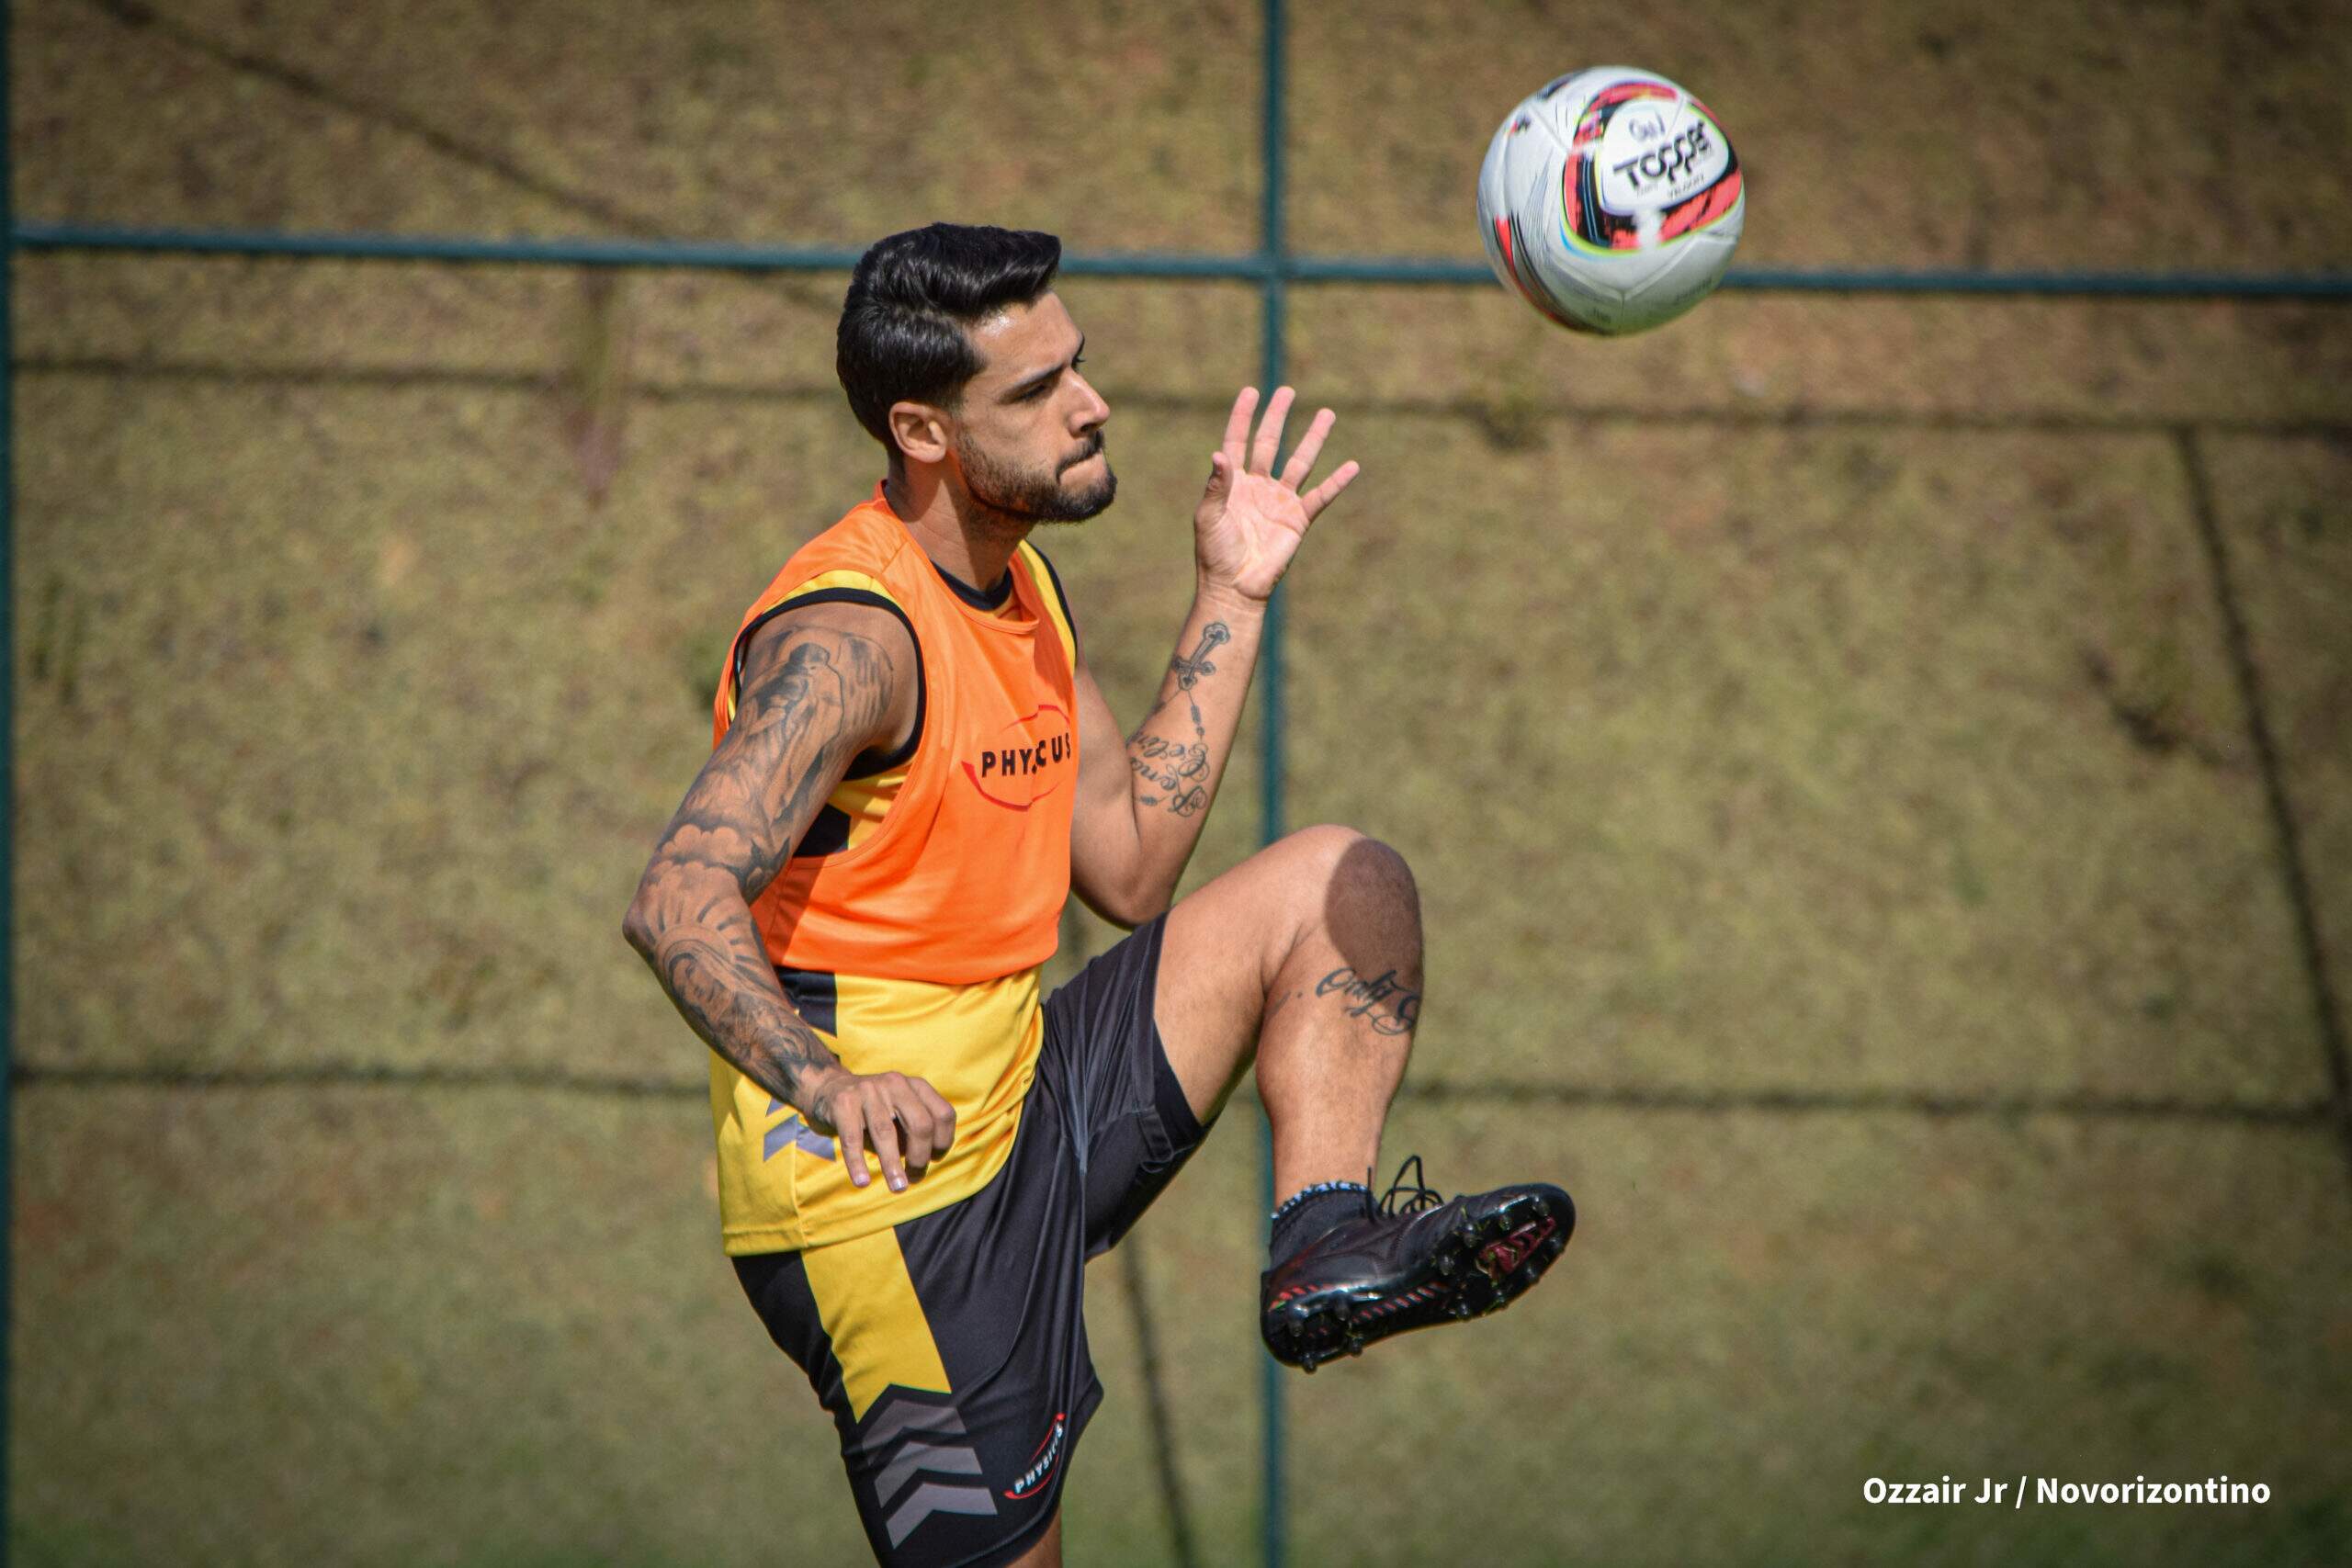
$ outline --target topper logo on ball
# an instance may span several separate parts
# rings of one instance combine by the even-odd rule
[[[1693,123],[1666,146],[1612,165],[1611,173],[1625,176],[1635,193],[1645,192],[1647,181],[1672,183],[1678,175],[1692,168],[1712,149],[1703,123]]]

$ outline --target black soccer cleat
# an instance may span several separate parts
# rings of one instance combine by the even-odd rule
[[[1322,1360],[1360,1353],[1366,1345],[1394,1335],[1497,1312],[1531,1288],[1566,1247],[1574,1228],[1574,1206],[1566,1191],[1545,1183],[1520,1185],[1446,1200],[1422,1184],[1419,1156],[1408,1157],[1377,1209],[1340,1224],[1261,1277],[1261,1335],[1276,1360],[1312,1372]]]

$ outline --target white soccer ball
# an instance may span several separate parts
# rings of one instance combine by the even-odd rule
[[[1516,107],[1495,133],[1479,175],[1477,199],[1481,233],[1491,266],[1499,279],[1559,325],[1600,333],[1623,334],[1655,327],[1691,309],[1716,287],[1729,264],[1744,222],[1745,199],[1739,164],[1728,139],[1707,108],[1678,85],[1648,72],[1602,66],[1561,75]]]

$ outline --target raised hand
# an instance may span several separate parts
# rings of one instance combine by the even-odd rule
[[[1295,392],[1286,386],[1276,389],[1251,439],[1251,425],[1260,395],[1255,388],[1244,388],[1234,404],[1220,449],[1212,457],[1212,473],[1195,514],[1196,551],[1204,585],[1228,588],[1252,600],[1269,599],[1310,525],[1360,472],[1360,464],[1347,460],[1317,487],[1302,493],[1299,488],[1311,472],[1336,419],[1330,409],[1320,409],[1277,477],[1273,468]]]

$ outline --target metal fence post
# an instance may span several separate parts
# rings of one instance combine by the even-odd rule
[[[12,1437],[9,1367],[13,1318],[10,1289],[13,1257],[13,865],[14,831],[13,454],[13,345],[11,324],[14,245],[0,243],[0,1561],[5,1561],[10,1517],[7,1483]],[[0,0],[0,236],[13,233],[8,37],[12,6]]]
[[[1263,0],[1261,254],[1268,266],[1261,284],[1262,397],[1269,400],[1285,375],[1287,252],[1284,223],[1284,19],[1283,0]],[[1261,841],[1269,846],[1283,834],[1284,630],[1286,596],[1278,585],[1270,603],[1261,644]],[[1285,1428],[1281,1366],[1269,1354],[1261,1355],[1263,1499],[1262,1538],[1264,1568],[1283,1568],[1286,1557]],[[1276,1200],[1272,1121],[1261,1117],[1263,1207],[1271,1213]]]

